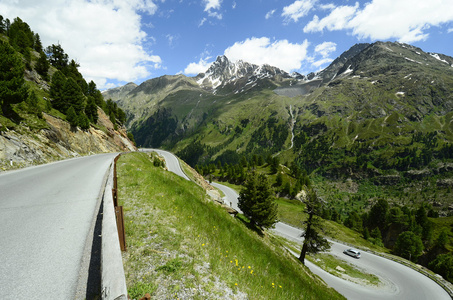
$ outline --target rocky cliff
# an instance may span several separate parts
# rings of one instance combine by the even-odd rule
[[[105,113],[100,109],[98,109],[99,119],[95,127],[91,126],[88,130],[84,131],[77,128],[73,128],[65,121],[47,114],[43,113],[43,117],[46,121],[48,127],[38,130],[30,130],[28,127],[20,126],[14,130],[0,131],[0,171],[4,171],[10,169],[30,166],[68,158],[95,154],[98,153],[132,151],[137,149],[127,137],[126,130],[123,128],[114,129],[114,126]]]

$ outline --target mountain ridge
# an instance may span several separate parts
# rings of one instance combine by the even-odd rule
[[[453,128],[449,125],[453,106],[453,58],[441,54],[429,53],[410,45],[391,42],[377,42],[370,44],[356,44],[337,58],[325,70],[305,76],[292,75],[271,66],[258,66],[242,62],[231,63],[225,56],[219,56],[206,72],[193,77],[179,75],[154,78],[143,83],[122,99],[114,99],[128,114],[128,126],[133,132],[137,142],[145,146],[162,147],[179,151],[196,141],[211,149],[201,161],[221,159],[230,149],[240,155],[267,155],[281,153],[287,159],[296,159],[308,171],[323,169],[322,173],[336,177],[339,171],[327,171],[334,165],[332,161],[323,163],[323,157],[314,156],[310,161],[304,158],[307,154],[314,155],[311,143],[322,137],[332,150],[355,149],[357,143],[367,145],[375,155],[393,138],[394,149],[385,151],[390,155],[395,155],[410,146],[407,141],[417,132],[428,133],[435,130],[442,145],[449,145],[453,138]],[[373,169],[355,166],[354,177],[365,172],[370,176],[375,176]],[[384,169],[390,169],[401,163],[391,159]],[[154,135],[153,128],[165,128],[164,134]],[[376,156],[373,163],[383,165]],[[433,120],[445,125],[434,126]],[[108,90],[103,96],[109,97]],[[294,148],[290,145],[294,139]]]

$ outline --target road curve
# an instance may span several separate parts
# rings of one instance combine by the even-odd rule
[[[0,299],[75,299],[85,246],[89,232],[94,220],[104,178],[116,154],[104,154],[53,163],[0,174]]]
[[[362,251],[362,255],[361,259],[357,259],[344,255],[343,252],[348,246],[333,241],[330,253],[353,264],[369,273],[374,274],[380,278],[382,284],[378,287],[363,286],[337,277],[326,272],[310,262],[306,261],[306,265],[310,268],[311,271],[319,276],[330,286],[349,299],[354,300],[360,300],[401,299],[422,300],[426,299],[447,300],[451,299],[447,292],[440,286],[432,280],[420,273],[410,268],[385,258],[369,253]],[[278,222],[274,230],[277,233],[288,238],[302,243],[301,230],[280,222]],[[224,202],[240,212],[238,205],[238,196],[237,192],[226,186],[216,183],[212,183],[213,186],[221,190],[225,195]],[[173,169],[173,164],[167,164],[168,169],[178,174],[180,167]],[[174,155],[166,151],[164,158],[178,161],[176,157],[169,158]]]
[[[381,299],[434,299],[438,300],[443,299],[447,300],[451,299],[447,292],[440,286],[432,280],[420,273],[410,268],[385,258],[369,253],[362,251],[362,256],[359,260],[343,254],[343,250],[349,247],[340,243],[331,241],[332,245],[330,253],[353,264],[369,273],[377,275],[383,283],[380,287],[375,287],[363,286],[337,277],[326,272],[310,262],[306,261],[306,265],[310,268],[311,271],[319,276],[330,286],[349,299],[366,300]],[[278,234],[301,243],[304,241],[301,237],[302,230],[280,222],[278,222],[274,230]],[[237,206],[237,202],[238,194],[230,188],[217,183],[213,183],[214,186],[220,189],[225,193],[225,203],[232,203],[233,208],[240,211]]]
[[[142,148],[138,151],[145,152],[155,152],[157,153],[164,158],[166,162],[166,166],[168,170],[182,177],[187,180],[190,180],[181,168],[178,158],[175,155],[168,151],[157,149],[146,148]]]

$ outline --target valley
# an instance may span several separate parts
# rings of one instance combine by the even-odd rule
[[[415,259],[421,264],[434,266],[433,258],[448,259],[453,249],[453,234],[450,227],[453,217],[453,180],[453,120],[453,58],[441,54],[429,53],[408,44],[385,42],[377,42],[372,44],[357,44],[337,58],[323,71],[306,75],[288,73],[269,66],[258,66],[242,62],[232,62],[222,55],[204,72],[193,78],[182,75],[160,77],[148,80],[137,86],[131,84],[103,92],[105,99],[110,98],[126,111],[127,127],[132,131],[138,146],[171,150],[208,179],[242,184],[250,170],[254,169],[267,173],[279,198],[294,199],[304,186],[312,183],[326,202],[324,219],[349,226],[369,241],[393,251],[398,236],[407,231],[416,233],[423,241],[423,254]],[[380,203],[384,203],[384,220],[377,222],[370,218]],[[447,236],[446,242],[436,243],[442,234]],[[422,226],[428,228],[423,234]]]

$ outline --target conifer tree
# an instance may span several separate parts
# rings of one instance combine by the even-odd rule
[[[43,52],[42,42],[41,41],[40,37],[38,33],[37,32],[34,36],[34,47],[33,47],[35,51],[39,52],[37,53]]]
[[[317,195],[316,191],[311,188],[307,188],[304,202],[306,206],[305,212],[308,214],[308,219],[304,223],[306,227],[302,237],[304,237],[304,241],[299,259],[304,265],[306,253],[316,253],[330,249],[330,245],[328,241],[320,234],[323,230],[322,224],[320,216],[322,213],[322,201]]]
[[[1,40],[0,41],[0,106],[4,116],[9,115],[12,111],[10,105],[24,101],[28,96],[28,92],[25,85],[24,74],[24,67],[20,58],[9,44]]]
[[[0,17],[0,34],[4,33],[6,32],[6,28],[3,16],[1,14]]]
[[[39,103],[38,98],[35,92],[33,91],[31,91],[28,96],[27,101],[28,107],[30,112],[36,115],[41,118],[42,118],[42,111],[40,107],[39,108]]]
[[[239,194],[238,205],[246,217],[250,219],[251,223],[260,227],[261,228],[272,228],[277,221],[277,208],[271,187],[265,175],[260,173],[258,176],[256,172],[252,172],[245,183],[244,187]]]
[[[68,67],[68,56],[64,51],[60,44],[57,45],[53,44],[52,45],[47,47],[46,50],[46,54],[48,55],[51,65],[58,69],[59,70],[63,70],[67,65]]]
[[[78,115],[78,124],[82,130],[85,130],[89,129],[90,125],[90,121],[86,114],[83,113]]]
[[[19,51],[24,54],[29,53],[33,47],[34,43],[34,35],[30,28],[28,24],[24,22],[18,17],[14,19],[14,20],[9,29],[8,34],[10,40],[10,44]]]
[[[56,71],[52,77],[50,89],[50,96],[52,99],[52,105],[53,107],[61,112],[65,113],[69,106],[68,104],[64,102],[64,95],[63,97],[66,80],[66,79],[64,75],[61,71]]]
[[[399,235],[395,243],[393,251],[397,255],[415,262],[418,258],[423,252],[424,248],[423,243],[420,237],[414,233],[410,231],[405,231]]]
[[[84,115],[84,96],[79,86],[76,81],[72,78],[68,78],[70,79],[67,79],[64,86],[63,95],[63,100],[68,106],[72,106],[78,115],[83,113]]]
[[[85,108],[85,113],[90,121],[94,123],[97,123],[98,117],[97,106],[92,96],[88,96],[87,99],[87,104]]]
[[[50,68],[50,63],[48,62],[46,54],[42,51],[41,51],[35,67],[35,68],[39,75],[40,74],[45,81],[48,81],[49,77],[48,72],[49,66]]]
[[[73,127],[77,127],[79,124],[79,119],[73,107],[71,106],[70,106],[67,111],[66,115],[66,119],[71,126]]]

